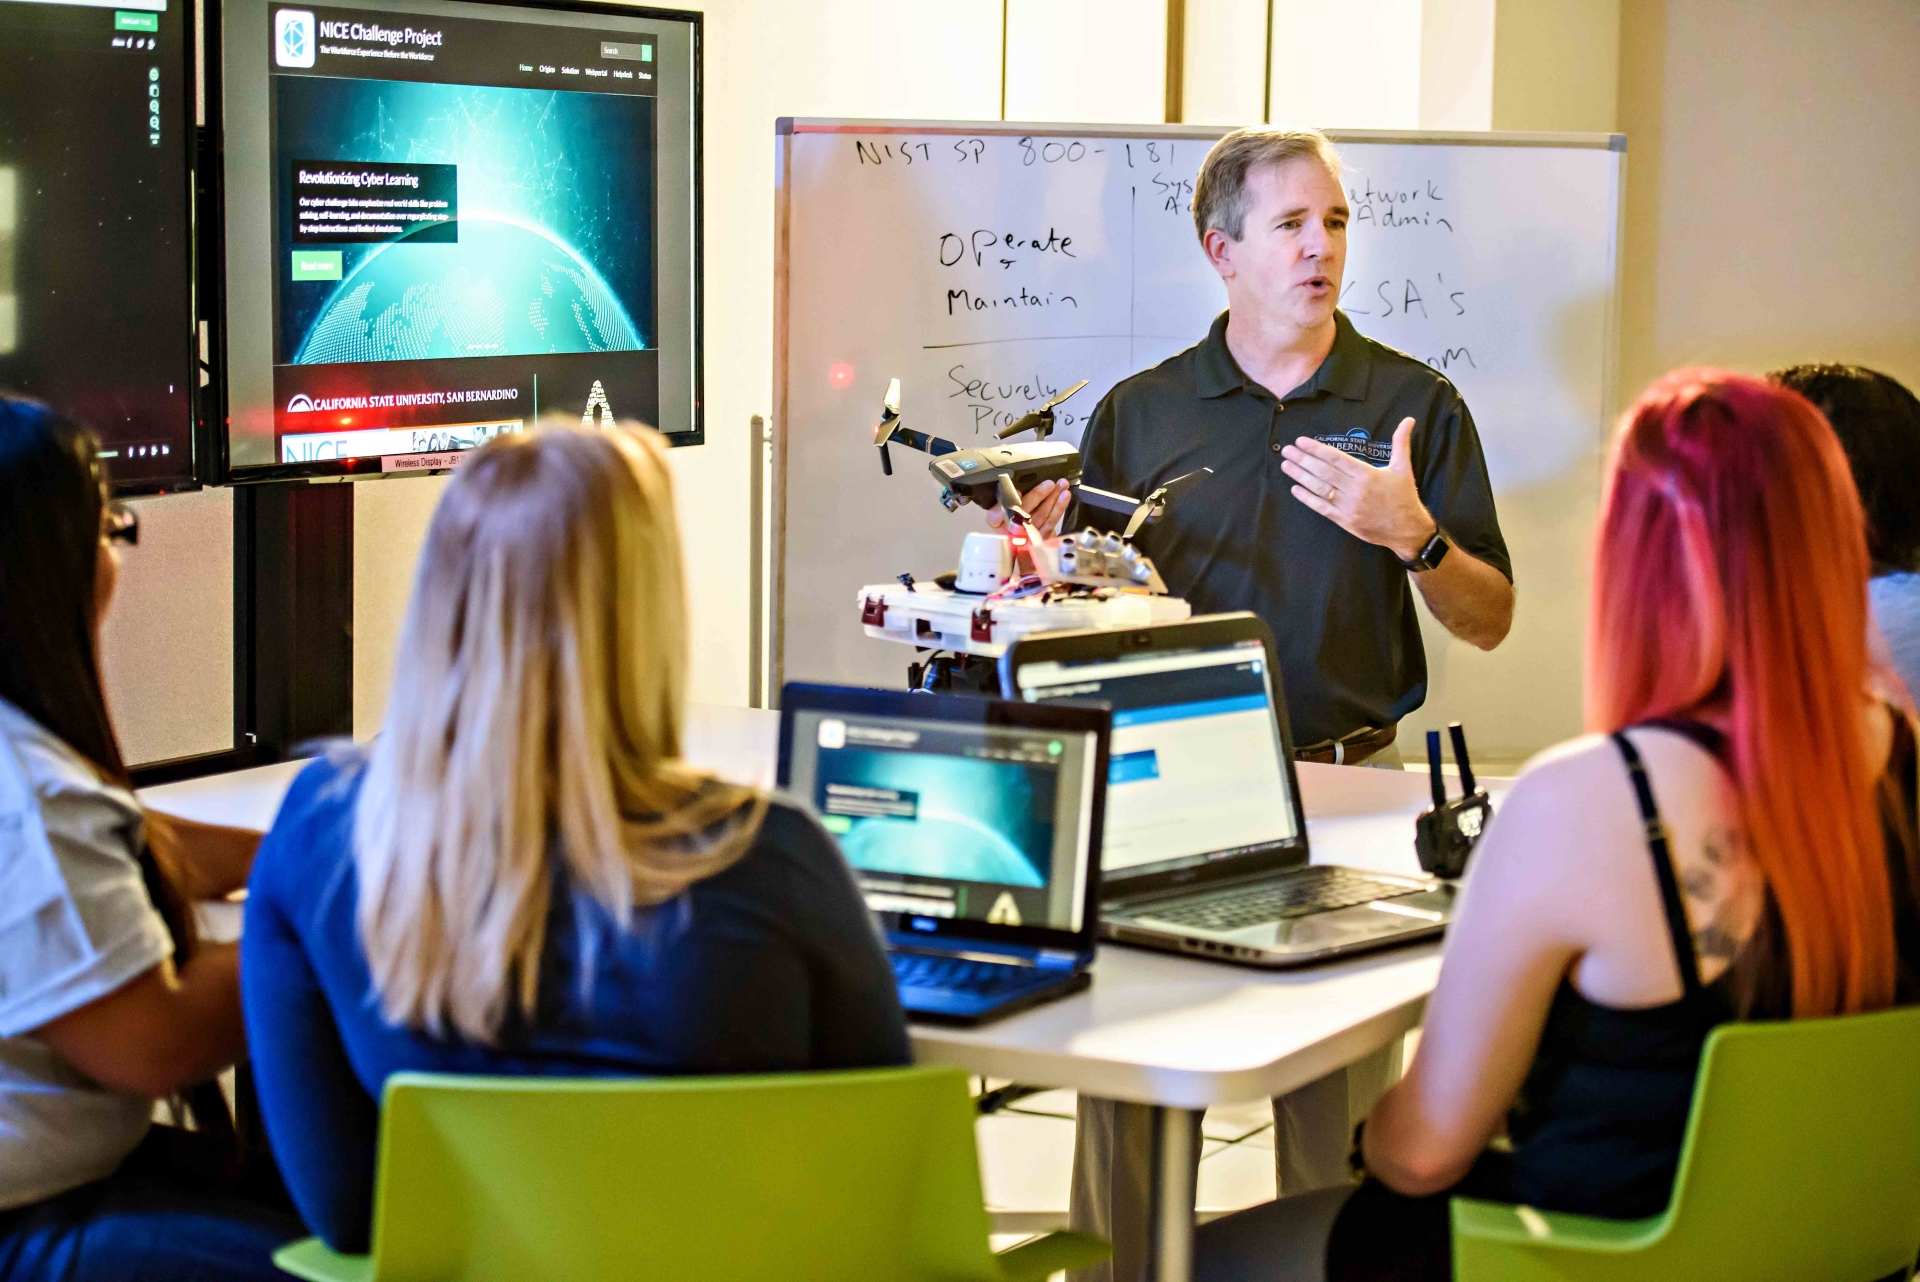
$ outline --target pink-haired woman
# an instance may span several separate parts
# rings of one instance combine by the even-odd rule
[[[1655,383],[1628,414],[1613,455],[1597,543],[1587,669],[1589,735],[1543,753],[1522,774],[1478,850],[1416,1057],[1405,1078],[1379,1101],[1363,1131],[1364,1183],[1258,1206],[1201,1230],[1196,1273],[1205,1279],[1450,1278],[1448,1200],[1458,1194],[1616,1219],[1654,1215],[1668,1203],[1703,1042],[1714,1026],[1732,1019],[1811,1017],[1882,1008],[1915,1000],[1920,924],[1914,894],[1916,739],[1909,717],[1883,700],[1868,654],[1868,556],[1859,501],[1841,447],[1821,414],[1799,395],[1756,379],[1712,370],[1681,370]]]

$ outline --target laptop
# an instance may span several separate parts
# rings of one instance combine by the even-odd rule
[[[1017,641],[1000,659],[1004,694],[1040,703],[1103,703],[1113,710],[1103,863],[1103,933],[1115,941],[1267,967],[1290,967],[1437,936],[1454,909],[1452,886],[1425,876],[1401,876],[1309,863],[1308,840],[1272,639],[1259,617],[1240,612],[1141,628],[1040,634]]]
[[[917,1019],[977,1024],[1086,988],[1098,939],[1100,859],[1111,716],[1105,708],[1025,704],[978,698],[788,683],[782,694],[777,784],[810,807],[844,851],[869,907],[881,924],[904,1009]]]

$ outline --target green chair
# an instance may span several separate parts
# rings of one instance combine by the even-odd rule
[[[1733,1024],[1714,1030],[1705,1048],[1671,1201],[1665,1213],[1644,1220],[1614,1221],[1462,1199],[1451,1204],[1456,1282],[1711,1282],[1864,1282],[1906,1275],[1920,1249],[1920,1008],[1782,1023]]]
[[[1008,1282],[1098,1263],[1112,1253],[1106,1241],[1058,1232],[995,1254],[990,1250],[966,1077],[957,1069],[921,1067],[787,1075],[609,1080],[398,1074],[389,1080],[384,1102],[371,1255],[344,1257],[312,1238],[289,1245],[274,1256],[280,1268],[310,1282],[579,1282],[700,1279]]]

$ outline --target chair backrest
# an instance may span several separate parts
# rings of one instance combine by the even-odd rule
[[[1668,1218],[1667,1247],[1711,1270],[1690,1276],[1829,1279],[1864,1282],[1903,1271],[1914,1262],[1920,1227],[1920,1007],[1838,1018],[1726,1025],[1714,1031],[1706,1045]]]
[[[606,1080],[401,1074],[391,1078],[385,1095],[373,1249],[374,1276],[384,1282],[485,1282],[539,1278],[546,1282],[752,1278],[760,1282],[838,1279],[997,1279],[977,1165],[971,1104],[964,1074],[956,1069],[906,1068],[771,1076]]]

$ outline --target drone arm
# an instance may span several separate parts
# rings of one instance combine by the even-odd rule
[[[952,442],[926,433],[898,426],[892,433],[892,438],[912,448],[936,457],[955,452],[957,448]]]
[[[1140,505],[1140,500],[1087,485],[1075,485],[1072,490],[1082,503],[1113,513],[1130,514]]]

